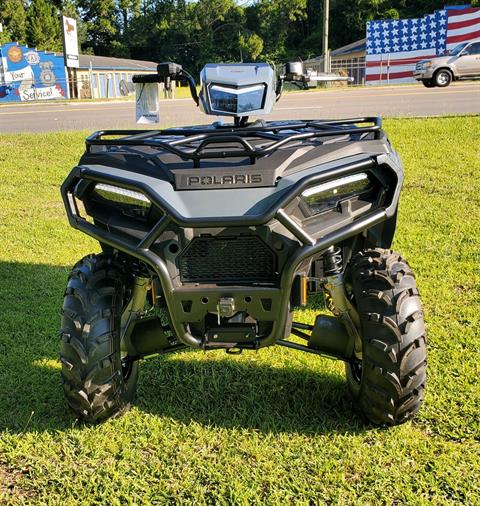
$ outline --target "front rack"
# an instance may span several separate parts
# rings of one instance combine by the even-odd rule
[[[374,133],[374,138],[380,138],[382,127],[382,121],[380,117],[365,117],[340,120],[318,120],[273,122],[254,124],[246,127],[220,126],[216,128],[211,127],[177,128],[161,130],[105,130],[95,132],[86,139],[87,152],[93,146],[147,146],[171,153],[186,161],[192,160],[195,168],[199,168],[201,159],[248,157],[253,165],[257,158],[265,156],[290,143],[322,137],[328,137],[348,135],[360,136],[367,133]],[[254,147],[248,139],[253,137],[271,142],[261,147]],[[104,137],[121,136],[121,138],[109,139]],[[210,149],[214,143],[217,149]],[[240,148],[232,149],[232,145]]]

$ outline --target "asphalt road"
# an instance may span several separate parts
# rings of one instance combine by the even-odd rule
[[[427,89],[420,85],[377,88],[340,89],[284,94],[268,119],[322,119],[356,117],[377,115],[386,117],[399,116],[423,116],[480,113],[480,83],[456,83],[448,88]],[[136,128],[134,102],[84,102],[33,104],[5,105],[0,106],[0,133],[15,132],[43,132],[61,130],[93,130],[117,128]],[[215,119],[206,116],[198,110],[189,98],[161,102],[161,127],[208,123]]]

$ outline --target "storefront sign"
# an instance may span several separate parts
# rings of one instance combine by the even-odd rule
[[[79,66],[78,34],[77,33],[77,22],[75,19],[62,16],[63,24],[64,51],[65,59],[65,66],[78,68]]]

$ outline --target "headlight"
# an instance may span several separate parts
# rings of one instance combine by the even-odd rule
[[[431,61],[427,61],[429,62],[424,63],[424,65],[423,65],[425,69],[427,69],[432,68],[433,64]]]
[[[315,215],[327,210],[336,208],[341,200],[351,197],[363,194],[373,188],[373,185],[366,173],[361,173],[325,183],[309,188],[302,193],[302,197],[312,213]]]
[[[120,212],[125,215],[134,218],[146,218],[146,217],[151,206],[151,202],[146,196],[139,192],[111,185],[107,184],[99,183],[95,185],[94,192],[96,195]]]
[[[261,84],[242,88],[232,88],[215,85],[210,86],[209,91],[211,106],[212,110],[215,111],[234,114],[245,113],[261,109],[263,108],[265,89],[265,85]]]

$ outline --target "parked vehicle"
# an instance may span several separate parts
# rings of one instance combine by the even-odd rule
[[[348,386],[359,409],[374,424],[394,425],[411,419],[423,402],[426,377],[426,337],[421,301],[412,270],[405,259],[390,249],[395,230],[403,173],[401,162],[383,130],[380,117],[331,120],[249,122],[248,116],[269,113],[280,96],[284,79],[299,79],[300,67],[291,64],[279,78],[268,64],[208,64],[201,73],[201,94],[197,96],[194,79],[177,64],[159,64],[157,79],[186,79],[194,100],[206,114],[233,117],[233,123],[158,130],[99,131],[87,138],[85,153],[60,189],[71,226],[98,240],[103,252],[82,258],[73,268],[68,281],[63,306],[60,353],[65,397],[77,415],[90,421],[102,420],[126,410],[134,396],[140,359],[190,348],[207,351],[223,349],[232,354],[274,345],[345,361]],[[293,321],[293,308],[306,305],[308,293],[322,293],[332,314],[318,314],[313,326]],[[153,79],[150,75],[133,79],[140,85]],[[305,343],[289,339],[291,333]]]
[[[414,73],[414,78],[422,83],[428,88],[449,86],[454,81],[462,79],[480,78],[480,39],[475,41],[460,44],[446,55],[422,61],[417,64]]]

